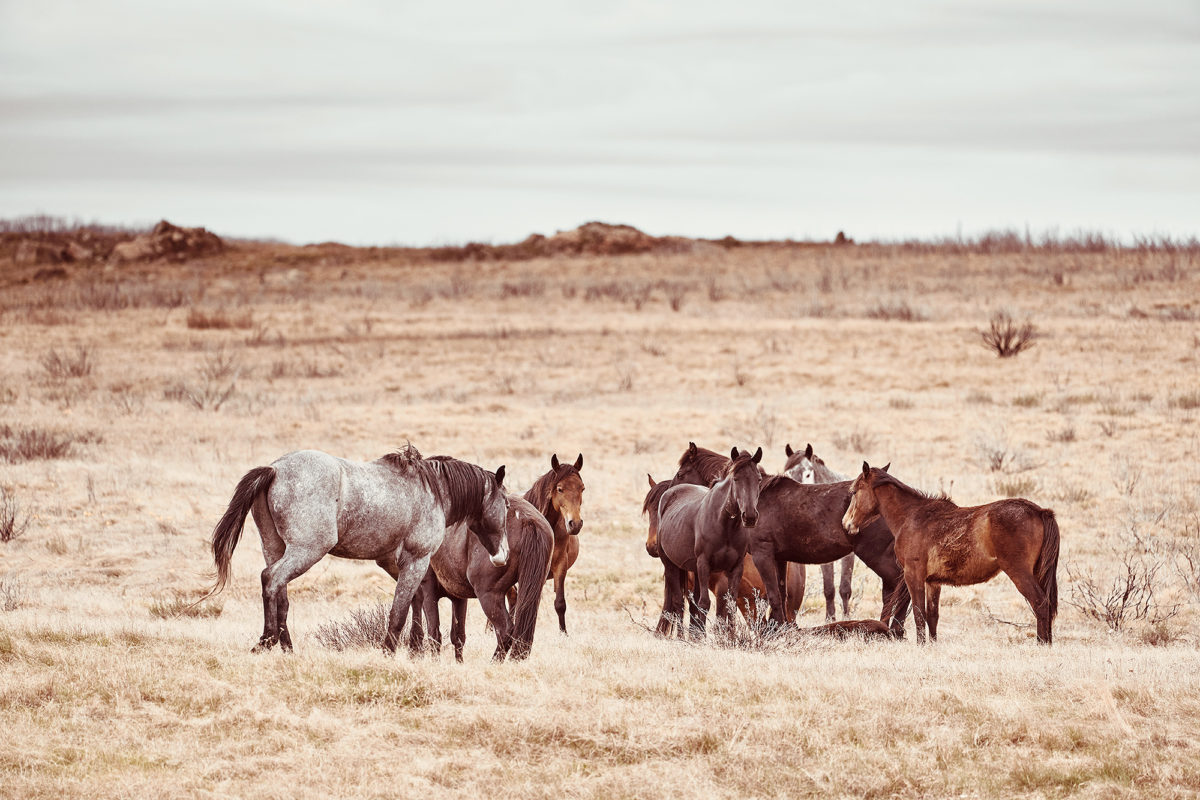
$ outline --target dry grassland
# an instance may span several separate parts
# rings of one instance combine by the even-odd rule
[[[0,545],[0,793],[2,798],[617,797],[1182,797],[1200,793],[1200,674],[1197,657],[1200,445],[1200,254],[1145,251],[978,253],[881,247],[697,247],[693,253],[434,265],[397,251],[243,245],[216,259],[32,279],[33,269],[0,264],[0,482],[16,535]],[[1003,576],[984,586],[946,589],[938,644],[794,642],[741,647],[655,640],[661,569],[643,551],[645,473],[668,478],[689,439],[715,449],[763,445],[768,467],[781,468],[784,444],[812,443],[833,469],[852,473],[865,457],[923,489],[946,489],[964,506],[1016,493],[1057,510],[1063,537],[1059,593],[1084,605],[1088,587],[1102,595],[1129,570],[1154,588],[1140,620],[1128,609],[1117,632],[1064,601],[1051,649],[1034,644],[1031,612]],[[495,666],[479,606],[471,607],[466,662],[323,648],[313,631],[391,597],[387,577],[373,565],[327,559],[291,586],[294,656],[249,654],[261,628],[260,553],[252,522],[235,557],[232,587],[194,616],[178,613],[207,583],[209,535],[241,474],[290,450],[313,447],[355,459],[372,459],[410,440],[422,450],[508,468],[510,486],[525,489],[551,458],[586,455],[582,556],[568,579],[568,637],[560,637],[547,600],[530,660]],[[1043,338],[1016,358],[1000,359],[980,345],[978,332],[1000,307],[1035,323]],[[879,613],[878,580],[859,564],[854,601],[858,617]],[[822,622],[815,569],[802,624]]]

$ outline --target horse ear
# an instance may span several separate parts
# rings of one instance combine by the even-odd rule
[[[880,470],[886,473],[889,471],[890,466],[890,462],[889,462]]]
[[[689,454],[694,455],[697,453],[697,447],[695,443],[690,441],[689,443],[688,450]]]
[[[807,459],[811,460],[813,456],[813,449],[811,443],[808,443],[806,447],[805,456]]]
[[[656,486],[656,482],[648,472],[647,474],[648,482],[649,482],[649,486],[652,490]]]
[[[576,462],[574,464],[575,470],[579,471],[583,468],[583,457],[581,452],[577,458]]]
[[[735,445],[731,451],[731,460],[736,460],[740,454],[738,450]]]
[[[552,454],[551,463],[553,469],[558,470],[560,466],[560,463],[558,459],[556,454]]]
[[[789,442],[785,446],[785,455],[790,458],[794,453]]]
[[[761,461],[762,455],[762,449],[760,446],[756,451],[756,452],[752,458],[752,462],[757,464]]]
[[[503,486],[503,480],[505,472],[505,466],[501,465],[496,471],[496,481],[498,486]]]
[[[863,476],[869,476],[870,468],[867,462],[864,459],[863,466]]]

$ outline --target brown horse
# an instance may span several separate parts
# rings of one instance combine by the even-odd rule
[[[532,505],[518,496],[510,495],[506,526],[510,552],[507,564],[499,567],[493,564],[475,536],[469,535],[467,524],[460,524],[447,528],[444,540],[431,559],[430,567],[413,602],[413,622],[410,632],[409,649],[418,650],[422,640],[421,615],[423,611],[430,638],[438,650],[441,645],[439,598],[450,597],[452,608],[451,640],[458,662],[463,660],[467,598],[477,598],[496,634],[497,646],[492,658],[500,662],[509,654],[515,661],[527,657],[532,647],[544,580],[550,561],[554,536],[548,523]],[[511,615],[506,604],[506,595],[511,589],[517,592]]]
[[[1060,540],[1055,513],[1020,497],[962,509],[945,497],[932,497],[907,486],[884,470],[872,468],[864,461],[862,473],[850,485],[851,500],[842,521],[847,532],[853,537],[872,516],[879,515],[895,533],[895,548],[911,598],[918,641],[923,642],[927,623],[931,640],[936,638],[941,585],[970,585],[986,582],[1003,570],[1035,611],[1038,642],[1050,645],[1057,608],[1057,568]]]
[[[709,488],[678,482],[661,496],[658,514],[658,546],[664,569],[664,606],[658,627],[669,629],[683,614],[683,589],[686,573],[694,573],[690,626],[694,636],[703,637],[710,605],[709,580],[710,572],[727,572],[730,586],[740,586],[749,536],[758,519],[758,503],[762,474],[758,466],[762,456],[761,447],[752,455],[735,448],[731,452],[730,463],[721,478]]]
[[[578,558],[579,550],[578,535],[583,525],[581,514],[582,497],[585,487],[580,474],[583,464],[583,455],[579,454],[574,464],[561,464],[556,454],[551,457],[551,470],[541,476],[525,494],[524,499],[533,505],[545,518],[553,530],[554,542],[548,579],[553,579],[555,594],[555,609],[558,615],[561,634],[567,632],[565,617],[567,605],[565,595],[565,580],[568,571]]]
[[[708,486],[715,482],[731,462],[726,456],[689,442],[689,447],[680,458],[677,472],[670,484],[685,483]],[[738,606],[747,620],[751,620],[752,606],[756,601],[767,597],[766,588],[759,571],[747,555],[737,596]],[[783,591],[784,616],[787,621],[795,621],[798,612],[803,604],[805,592],[805,573],[803,564],[788,563],[786,567],[785,583]],[[710,590],[718,598],[717,605],[718,616],[722,616],[724,599],[729,590],[728,576],[724,573],[713,573],[710,582]],[[648,538],[647,549],[650,553],[651,542]],[[651,529],[651,535],[656,537],[656,529]],[[766,477],[765,473],[760,466],[760,472]],[[648,494],[646,503],[650,502]]]
[[[736,597],[737,606],[746,620],[750,622],[755,618],[757,602],[766,600],[766,587],[751,558],[748,554],[744,560],[742,577]],[[647,540],[645,545],[647,553],[654,558],[660,558],[658,546],[658,505],[662,495],[675,484],[674,478],[657,482],[648,474],[649,489],[643,504],[643,512],[649,519]],[[803,601],[803,569],[792,570],[793,565],[789,565],[785,616],[790,621],[794,621],[799,608]],[[717,599],[716,612],[719,618],[727,617],[726,600],[729,590],[729,580],[726,573],[721,572],[710,575],[709,589]],[[689,573],[687,591],[692,591],[692,577]],[[799,580],[799,585],[794,584],[794,580]]]

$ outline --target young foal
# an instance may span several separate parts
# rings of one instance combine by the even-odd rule
[[[981,506],[960,508],[947,499],[930,497],[900,482],[883,469],[872,468],[864,461],[862,474],[851,483],[851,502],[842,520],[848,534],[856,536],[861,525],[878,513],[895,534],[895,553],[903,568],[904,578],[911,596],[918,641],[924,642],[927,623],[931,640],[936,638],[941,585],[970,585],[987,581],[1004,570],[1031,606],[1036,617],[1038,642],[1051,644],[1052,624],[1057,612],[1057,565],[1059,554],[1059,531],[1054,512],[1022,499],[1007,499]]]

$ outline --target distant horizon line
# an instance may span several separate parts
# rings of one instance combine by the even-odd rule
[[[1166,232],[1143,233],[1132,231],[1121,233],[1077,226],[1064,233],[1057,224],[1037,230],[1027,223],[1022,230],[1014,226],[996,226],[965,233],[960,223],[954,233],[897,237],[859,238],[841,228],[827,239],[786,237],[768,238],[744,238],[727,233],[719,236],[670,233],[652,233],[629,223],[589,219],[572,228],[559,229],[549,234],[532,231],[518,240],[499,242],[493,238],[467,238],[452,241],[444,239],[423,244],[393,242],[349,243],[334,238],[303,242],[269,234],[254,235],[226,233],[201,225],[182,224],[161,218],[155,222],[115,223],[80,217],[36,212],[30,214],[0,218],[0,233],[63,233],[85,229],[121,233],[146,233],[161,221],[168,221],[180,227],[202,227],[226,240],[302,247],[332,244],[350,247],[412,249],[460,248],[472,245],[499,246],[517,245],[533,236],[551,237],[597,224],[615,228],[630,228],[641,234],[659,239],[680,239],[711,242],[734,241],[747,244],[830,244],[894,246],[902,245],[951,246],[1007,245],[1007,249],[1018,245],[1022,248],[1077,247],[1101,249],[1115,249],[1151,247],[1200,247],[1200,233],[1177,234]]]

